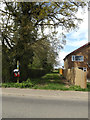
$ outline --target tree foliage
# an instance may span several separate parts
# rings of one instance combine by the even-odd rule
[[[76,12],[78,11],[79,7],[84,7],[86,4],[83,2],[71,2],[71,0],[68,1],[70,2],[28,2],[6,2],[2,3],[6,5],[4,9],[0,9],[1,19],[1,24],[0,22],[1,30],[0,28],[1,33],[3,49],[3,62],[8,63],[8,65],[3,64],[3,65],[8,66],[8,71],[11,72],[10,70],[11,70],[15,67],[16,61],[17,60],[21,61],[20,62],[21,71],[23,78],[27,79],[27,72],[29,67],[40,67],[46,69],[50,69],[52,68],[54,63],[55,63],[55,59],[57,54],[56,52],[56,48],[61,48],[60,40],[55,37],[56,33],[56,31],[55,31],[57,27],[61,26],[68,31],[77,28],[79,23],[81,19],[76,17]],[[52,32],[48,34],[45,33],[45,29],[47,28],[52,29]],[[3,72],[6,68],[3,67]]]

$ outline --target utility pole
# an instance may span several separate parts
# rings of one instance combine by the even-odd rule
[[[17,68],[19,72],[19,60],[17,60]],[[17,83],[19,83],[19,77],[17,77]]]

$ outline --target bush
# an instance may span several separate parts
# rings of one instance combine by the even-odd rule
[[[30,82],[24,82],[20,83],[4,83],[3,82],[2,87],[6,87],[4,88],[9,87],[22,88],[32,88],[33,86],[34,85]]]
[[[29,69],[28,72],[28,77],[31,78],[39,78],[46,74],[48,71],[44,69]]]
[[[55,69],[51,72],[54,73],[59,73],[59,69]]]

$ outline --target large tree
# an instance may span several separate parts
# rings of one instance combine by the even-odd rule
[[[56,33],[56,31],[55,31],[57,27],[61,26],[68,31],[74,29],[78,27],[79,22],[81,22],[81,19],[76,17],[76,12],[78,11],[79,7],[84,7],[86,4],[83,2],[73,2],[70,0],[67,2],[3,2],[4,5],[5,3],[5,7],[4,9],[0,9],[1,19],[1,27],[0,31],[1,31],[3,49],[3,53],[7,54],[7,58],[3,57],[3,59],[8,59],[10,66],[10,68],[15,65],[16,60],[19,60],[21,65],[21,71],[22,69],[25,71],[22,71],[24,78],[27,74],[28,66],[30,64],[34,64],[35,62],[35,58],[39,60],[43,68],[47,68],[47,65],[51,65],[51,66],[55,63],[56,49],[57,48],[61,48],[60,40],[55,37]],[[48,26],[49,29],[52,29],[51,33],[47,34],[46,35],[45,30]],[[62,34],[63,36],[65,35],[63,34]]]

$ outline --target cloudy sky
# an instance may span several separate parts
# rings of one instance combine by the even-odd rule
[[[78,30],[76,32],[75,30],[71,32],[66,34],[66,38],[67,36],[66,41],[66,45],[65,45],[63,50],[61,50],[59,54],[59,59],[62,66],[64,64],[63,60],[67,54],[68,54],[76,49],[80,47],[88,42],[88,11],[86,7],[85,13],[82,13],[82,12],[81,8],[77,14],[77,16],[83,19],[83,21],[80,25]]]

